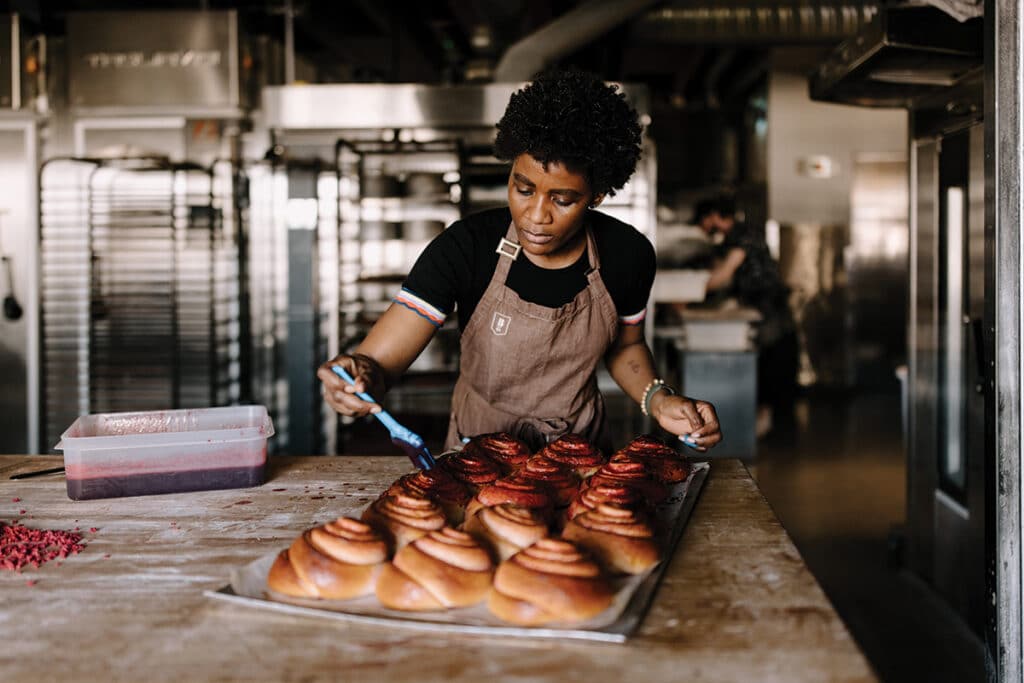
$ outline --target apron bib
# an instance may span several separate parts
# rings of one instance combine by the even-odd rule
[[[618,316],[613,301],[600,276],[598,254],[591,230],[586,228],[588,261],[587,286],[563,307],[551,308],[525,301],[506,284],[511,265],[521,250],[513,223],[498,246],[499,261],[491,280],[461,338],[460,374],[455,386],[445,450],[461,447],[462,438],[503,431],[521,438],[535,450],[567,433],[577,433],[598,442],[604,421],[604,403],[597,387],[596,368],[618,333]]]

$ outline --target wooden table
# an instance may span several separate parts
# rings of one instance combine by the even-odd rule
[[[286,545],[305,528],[343,514],[356,514],[410,465],[404,457],[301,457],[272,459],[269,482],[261,488],[76,502],[68,499],[60,475],[11,482],[9,475],[61,464],[57,457],[0,456],[0,521],[16,519],[33,528],[83,529],[89,545],[81,554],[19,574],[0,569],[0,679],[6,683],[60,679],[83,681],[316,681],[320,680],[399,681],[633,681],[637,683],[719,681],[872,681],[875,676],[744,467],[735,460],[716,460],[653,605],[636,637],[622,645],[421,634],[248,609],[204,598],[201,591],[222,586],[231,569]]]

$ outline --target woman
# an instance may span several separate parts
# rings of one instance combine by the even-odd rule
[[[341,415],[360,416],[381,409],[353,395],[363,390],[378,398],[409,367],[450,313],[457,310],[461,331],[461,368],[453,395],[446,449],[458,446],[465,437],[504,430],[520,437],[536,448],[568,432],[601,441],[605,407],[597,386],[596,371],[601,358],[618,385],[666,430],[677,435],[690,434],[701,451],[722,440],[713,406],[680,396],[656,376],[642,325],[655,270],[655,254],[650,242],[634,228],[593,209],[628,181],[640,158],[641,130],[636,112],[615,88],[579,71],[546,74],[513,95],[497,129],[496,156],[512,163],[508,184],[509,207],[473,214],[453,224],[424,250],[394,301],[353,354],[339,356],[318,369],[327,402]],[[329,369],[333,365],[343,365],[356,379],[356,387],[349,386]]]

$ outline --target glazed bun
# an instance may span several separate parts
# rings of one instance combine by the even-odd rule
[[[560,437],[545,447],[538,453],[561,463],[576,471],[582,479],[591,476],[606,460],[600,450],[583,436],[572,434]]]
[[[556,507],[567,507],[579,490],[580,480],[572,468],[539,454],[530,458],[518,472],[520,476],[534,481],[551,492],[553,501]]]
[[[472,496],[468,488],[445,471],[436,467],[429,470],[420,470],[402,477],[390,486],[385,495],[392,495],[400,493],[415,497],[428,498],[440,504],[450,525],[462,524],[464,508]]]
[[[469,453],[456,451],[445,455],[438,460],[438,467],[448,473],[457,480],[465,484],[474,495],[483,487],[492,483],[502,476],[502,471],[500,466],[497,462],[486,456],[479,453]]]
[[[481,508],[506,503],[510,503],[535,510],[546,519],[550,519],[554,508],[552,495],[549,489],[539,484],[536,480],[524,476],[519,471],[500,479],[489,485],[482,488],[476,496],[471,500],[466,509],[466,516],[470,517]]]
[[[643,460],[637,457],[618,452],[609,462],[604,465],[589,479],[585,482],[585,486],[589,488],[602,484],[609,484],[626,486],[634,488],[641,493],[650,505],[655,505],[665,499],[668,495],[668,491],[664,484],[654,477]]]
[[[649,435],[643,435],[636,438],[618,453],[634,456],[644,462],[653,475],[665,483],[676,483],[686,480],[692,469],[688,459],[656,437]]]
[[[416,539],[397,552],[391,564],[386,564],[376,585],[376,595],[381,604],[392,609],[407,611],[427,611],[470,606],[482,602],[489,592],[495,568],[489,553],[478,541],[468,534],[451,528],[444,528]]]
[[[489,596],[487,605],[492,614],[505,621],[522,626],[535,626],[557,622],[570,623],[586,620],[604,611],[612,602],[614,591],[597,564],[570,542],[564,540],[545,538],[511,557],[500,565],[495,575],[493,588]]]
[[[464,525],[464,530],[479,539],[493,550],[494,555],[501,560],[507,559],[517,552],[531,545],[538,540],[548,535],[548,527],[541,515],[535,510],[508,503],[481,508],[473,515],[468,517]]]
[[[429,499],[400,493],[392,495],[384,495],[369,506],[362,515],[362,519],[382,532],[389,541],[392,549],[396,551],[415,539],[432,531],[438,530],[445,526],[446,519],[439,504]]]
[[[602,502],[596,509],[582,513],[568,522],[562,534],[563,538],[574,542],[591,553],[611,573],[640,574],[659,562],[659,551],[651,525],[635,511]]]
[[[521,467],[532,454],[526,443],[507,433],[502,432],[476,436],[466,443],[463,449],[463,453],[485,456],[495,461],[502,467],[503,473],[509,473]]]
[[[584,512],[595,509],[602,503],[609,503],[628,509],[638,511],[645,510],[648,506],[645,498],[642,492],[636,488],[621,484],[605,483],[598,483],[581,489],[568,508],[567,516],[570,520]]]
[[[293,597],[340,600],[371,594],[387,558],[387,545],[383,536],[370,526],[359,520],[348,518],[341,518],[306,531],[293,542],[290,547],[279,554],[271,568],[267,580],[268,588],[274,592]]]

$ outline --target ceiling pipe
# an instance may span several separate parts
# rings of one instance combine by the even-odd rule
[[[752,43],[836,43],[855,34],[882,10],[882,2],[854,2],[850,0],[701,0],[697,2],[678,2],[647,12],[633,23],[629,40],[639,43],[735,44]]]
[[[589,43],[625,21],[656,4],[660,0],[588,0],[510,46],[504,53],[495,69],[494,78],[495,82],[522,82],[532,78],[551,62]]]

